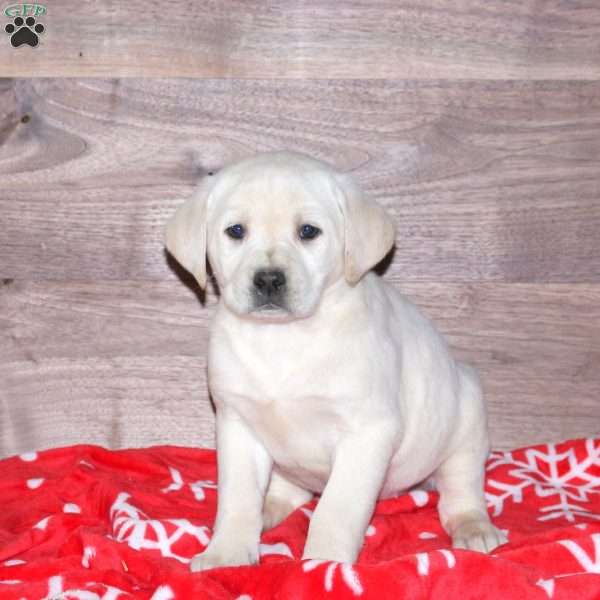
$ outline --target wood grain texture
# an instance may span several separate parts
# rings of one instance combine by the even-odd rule
[[[184,445],[213,444],[213,414],[207,396],[205,370],[207,325],[215,299],[210,295],[206,307],[201,306],[194,291],[178,282],[108,282],[13,282],[0,286],[0,451],[1,455],[37,448],[81,442],[98,443],[113,447],[171,443]],[[493,447],[508,448],[533,443],[600,434],[600,284],[409,283],[393,281],[431,317],[447,338],[457,355],[480,369],[489,406]]]
[[[600,282],[600,82],[539,82],[355,81],[107,80],[46,79],[40,80],[5,80],[0,86],[0,276],[23,279],[120,280],[162,280],[174,277],[162,251],[163,224],[201,176],[237,158],[264,150],[288,148],[305,152],[353,172],[364,188],[390,211],[397,225],[397,249],[390,267],[390,276],[408,281]]]
[[[393,0],[370,2],[364,0],[190,1],[171,4],[154,0],[130,0],[126,2],[104,2],[57,0],[47,3],[49,12],[39,20],[47,27],[38,47],[15,50],[5,41],[0,47],[3,74],[10,76],[176,76],[247,78],[279,78],[542,79],[577,79],[598,77],[600,50],[600,5],[590,0],[504,0],[431,0],[420,2]]]
[[[14,282],[0,287],[0,455],[20,452],[27,448],[45,448],[80,443],[97,443],[110,447],[145,446],[165,443],[214,446],[214,422],[206,390],[205,351],[208,311],[199,310],[194,294],[181,285],[120,283],[79,284],[66,282],[38,284]]]

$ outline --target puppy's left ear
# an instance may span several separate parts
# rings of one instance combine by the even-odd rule
[[[345,279],[352,285],[356,284],[364,274],[381,261],[391,249],[394,243],[395,233],[392,220],[382,207],[373,201],[369,201],[362,191],[349,175],[337,175],[338,184],[343,196],[342,201],[342,210],[344,217],[344,229],[345,233],[344,248],[344,269]]]
[[[214,178],[209,176],[204,179],[194,193],[193,197],[182,204],[168,222],[165,231],[165,244],[170,253],[176,258],[179,263],[195,277],[202,289],[206,287],[207,205],[214,182]]]

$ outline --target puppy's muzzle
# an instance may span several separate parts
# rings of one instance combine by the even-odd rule
[[[253,278],[253,293],[255,309],[270,309],[285,308],[285,297],[287,289],[285,273],[281,270],[257,270]]]

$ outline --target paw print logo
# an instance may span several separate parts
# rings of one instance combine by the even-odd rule
[[[5,26],[5,32],[11,36],[10,39],[11,45],[16,48],[25,44],[35,48],[39,42],[39,34],[43,33],[45,29],[44,25],[36,22],[35,18],[29,15],[25,20],[19,16],[10,23]]]

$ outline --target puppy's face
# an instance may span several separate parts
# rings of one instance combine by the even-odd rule
[[[314,312],[326,287],[343,276],[343,226],[340,210],[329,197],[331,193],[322,182],[300,177],[292,173],[261,172],[232,186],[227,186],[215,200],[207,221],[207,238],[208,257],[222,294],[222,299],[231,311],[243,317],[268,320],[286,320],[306,317]]]
[[[215,176],[205,178],[192,198],[180,207],[167,225],[166,244],[169,250],[186,269],[193,273],[202,287],[206,286],[206,258],[207,254],[222,294],[222,300],[229,310],[243,318],[273,321],[285,321],[307,317],[314,313],[327,287],[342,278],[351,285],[356,284],[365,272],[381,260],[393,245],[394,233],[390,220],[377,204],[367,201],[352,180],[322,163],[302,155],[288,152],[274,152],[253,157],[225,168]]]

